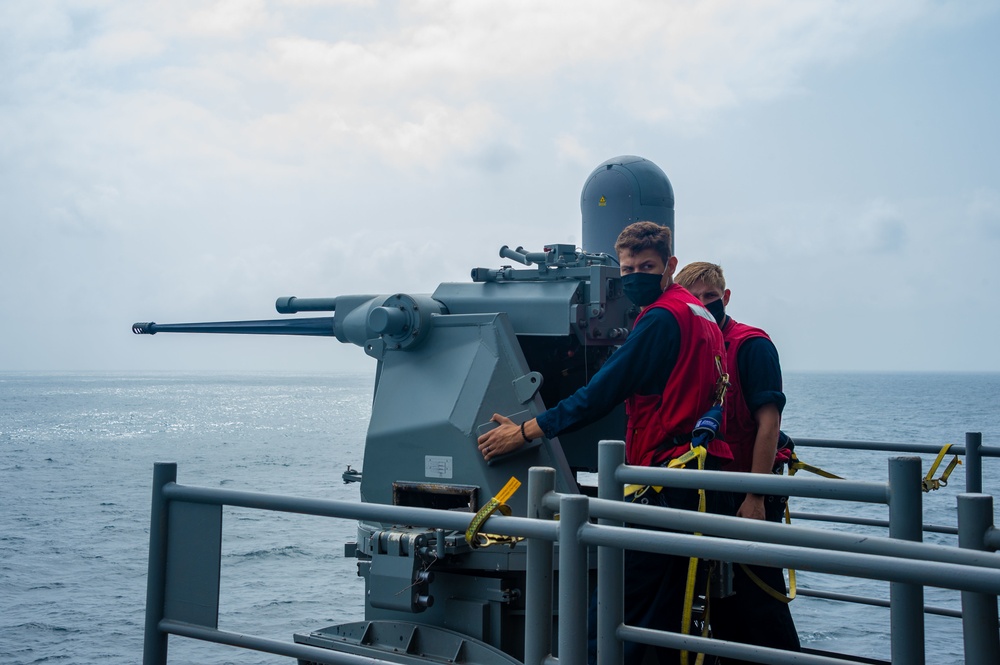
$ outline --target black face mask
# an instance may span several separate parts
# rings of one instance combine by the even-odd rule
[[[713,316],[719,325],[722,326],[725,320],[726,315],[725,312],[725,306],[723,300],[719,298],[705,305],[705,307]]]
[[[662,274],[634,272],[622,277],[623,292],[635,304],[640,307],[645,307],[655,302],[663,292],[661,285]]]

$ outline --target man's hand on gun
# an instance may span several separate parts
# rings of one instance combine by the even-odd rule
[[[478,447],[485,460],[489,461],[495,457],[514,452],[530,441],[543,435],[534,418],[520,425],[517,424],[509,418],[499,414],[494,414],[490,421],[498,423],[497,427],[484,434],[477,439]]]

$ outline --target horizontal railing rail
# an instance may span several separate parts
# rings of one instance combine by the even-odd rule
[[[908,453],[936,455],[942,450],[942,445],[932,444],[837,440],[820,438],[805,438],[795,437],[795,446],[851,450],[864,450],[897,453]],[[981,432],[966,432],[964,445],[952,444],[948,449],[948,454],[962,456],[965,460],[966,491],[972,493],[982,492],[982,457],[1000,458],[1000,446],[983,446]]]
[[[807,438],[795,437],[795,446],[852,450],[864,450],[897,453],[910,453],[935,455],[939,453],[942,446],[938,444],[862,441],[840,440],[817,438]],[[995,458],[1000,457],[1000,446],[980,446],[978,452],[981,456]],[[967,455],[967,445],[954,444],[948,449],[948,454]]]
[[[849,524],[859,526],[867,526],[889,528],[889,521],[885,519],[868,518],[822,513],[795,511],[789,510],[789,516],[791,520],[802,520],[833,523]],[[951,535],[957,535],[958,529],[954,526],[930,524],[922,524],[923,533],[937,533]]]
[[[797,591],[797,596],[807,596],[824,599],[841,601],[886,608],[890,608],[890,602],[886,599],[865,597],[849,594],[821,590],[807,589],[799,587]],[[962,615],[960,611],[949,608],[926,605],[924,605],[924,614],[931,614],[953,618],[961,618]]]
[[[623,639],[767,663],[836,663],[845,661],[828,655],[788,652],[625,625],[622,619],[622,551],[629,549],[882,580],[890,583],[890,600],[837,598],[889,607],[893,662],[924,661],[923,612],[962,617],[967,664],[1000,662],[996,603],[1000,590],[1000,534],[993,524],[993,498],[976,492],[958,495],[959,548],[919,542],[921,530],[920,463],[916,457],[889,460],[889,480],[883,483],[625,466],[623,443],[604,441],[599,445],[599,497],[555,493],[552,469],[532,468],[528,484],[528,513],[538,518],[491,516],[483,527],[492,533],[526,538],[525,665],[581,665],[586,662],[587,608],[591,570],[587,550],[597,547],[598,591],[601,607],[597,629],[599,665],[620,664]],[[176,465],[158,463],[154,470],[144,658],[145,665],[165,665],[169,634],[324,663],[358,665],[380,660],[218,629],[218,604],[223,506],[228,506],[464,532],[474,517],[469,513],[277,495],[226,489],[185,486],[176,483]],[[624,484],[635,483],[740,491],[887,504],[889,537],[826,530],[622,502]],[[962,595],[962,612],[923,606],[924,586],[958,590]],[[558,593],[558,633],[552,634],[553,597]],[[625,527],[625,523],[646,525],[671,531]],[[831,592],[813,592],[818,597],[835,598]],[[555,638],[559,656],[550,652]]]

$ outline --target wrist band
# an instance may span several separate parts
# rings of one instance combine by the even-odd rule
[[[525,422],[522,422],[520,426],[520,431],[523,439],[525,443],[530,443],[534,440],[529,438],[528,438],[525,432]]]

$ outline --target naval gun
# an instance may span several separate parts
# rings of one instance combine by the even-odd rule
[[[526,422],[585,384],[625,339],[638,311],[624,295],[612,241],[626,224],[643,218],[673,227],[673,193],[663,171],[643,158],[622,156],[598,166],[587,181],[582,197],[584,243],[593,242],[603,251],[588,253],[571,244],[548,244],[540,252],[502,246],[499,256],[511,262],[496,268],[472,268],[469,282],[440,284],[432,294],[345,295],[328,298],[281,297],[275,302],[278,313],[333,312],[332,316],[267,320],[166,324],[147,322],[133,324],[135,334],[202,333],[327,336],[359,346],[377,362],[371,418],[367,432],[362,470],[345,474],[345,480],[359,478],[362,502],[471,512],[475,513],[513,477],[525,482],[533,465],[555,469],[555,490],[564,494],[588,491],[576,482],[579,471],[596,471],[599,439],[624,439],[625,411],[621,406],[589,425],[550,440],[542,437],[509,454],[485,461],[476,446],[476,438],[490,427],[493,413],[505,414],[516,423]],[[359,574],[365,579],[365,621],[295,636],[296,641],[386,659],[398,626],[415,623],[438,632],[439,640],[454,632],[493,648],[499,663],[523,659],[525,558],[524,546],[475,548],[462,535],[383,523],[360,522],[357,541],[344,548],[358,559]],[[506,501],[515,516],[527,513],[526,492],[519,492]]]
[[[561,469],[559,491],[575,491],[572,469],[596,470],[596,442],[601,437],[621,438],[621,419],[614,416],[569,435],[580,447],[541,439],[509,456],[519,460],[494,459],[486,470],[474,443],[494,413],[508,414],[517,422],[529,419],[585,383],[626,335],[637,311],[623,295],[616,259],[606,254],[588,254],[566,244],[551,244],[538,253],[504,246],[499,255],[526,267],[473,268],[470,283],[443,283],[431,294],[350,295],[327,298],[280,297],[274,306],[279,313],[334,312],[330,317],[166,324],[139,322],[132,325],[134,334],[197,333],[326,336],[362,347],[377,362],[375,390],[361,482],[362,501],[453,509],[455,501],[470,509],[482,502],[475,496],[434,497],[435,492],[408,489],[405,500],[397,484],[403,469],[423,468],[425,477],[448,481],[458,477],[489,499],[515,471],[526,473],[529,465],[542,464]],[[523,510],[523,498],[514,496],[510,507]]]

